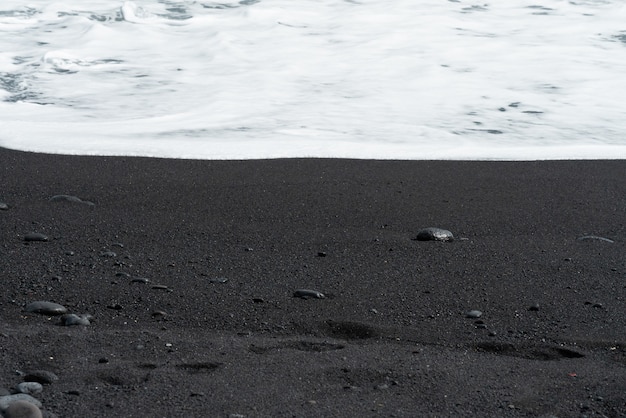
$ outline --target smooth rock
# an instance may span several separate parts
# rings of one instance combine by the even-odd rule
[[[321,299],[326,298],[324,294],[318,291],[309,289],[297,289],[292,296],[305,299],[313,298],[317,299]]]
[[[24,236],[24,240],[28,242],[45,242],[49,240],[49,238],[45,235],[41,233],[38,233],[32,232],[30,233],[29,233]]]
[[[4,413],[4,418],[43,418],[43,415],[40,409],[35,405],[27,401],[22,400],[18,400],[10,405]]]
[[[27,312],[42,314],[47,315],[61,315],[67,313],[67,308],[59,304],[53,302],[43,301],[37,301],[29,303],[25,306],[24,310]]]
[[[43,385],[37,382],[22,382],[18,384],[16,388],[17,392],[25,394],[35,395],[41,393],[43,390]]]
[[[31,371],[24,376],[23,380],[29,382],[37,382],[43,384],[51,384],[59,380],[58,376],[52,372],[45,370],[35,370]]]
[[[471,310],[467,312],[466,312],[465,316],[467,317],[465,318],[479,318],[482,316],[482,312],[478,310]]]
[[[418,231],[417,235],[415,239],[419,241],[442,241],[446,242],[453,241],[454,239],[452,232],[444,229],[434,227],[430,227]]]
[[[0,210],[8,210],[9,208],[9,207],[6,203],[0,202]]]
[[[64,326],[68,326],[81,325],[85,326],[90,325],[90,320],[93,319],[91,315],[87,314],[83,314],[79,315],[71,313],[73,314],[65,314],[61,316],[61,324]]]
[[[614,243],[614,241],[610,239],[603,237],[592,235],[588,235],[586,236],[582,236],[577,238],[578,241],[582,241],[595,240],[602,241],[610,243]]]
[[[54,202],[69,202],[82,204],[90,206],[94,206],[96,205],[92,202],[83,200],[75,196],[67,195],[55,195],[50,198],[49,201]]]
[[[41,402],[35,398],[27,394],[16,394],[4,396],[0,397],[0,411],[6,414],[7,409],[14,403],[20,401],[29,403],[39,408],[42,406]]]

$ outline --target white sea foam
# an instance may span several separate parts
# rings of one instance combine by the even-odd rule
[[[293,157],[336,157],[402,159],[513,159],[626,158],[626,4],[620,0],[511,0],[489,3],[461,0],[243,0],[158,0],[67,0],[58,2],[5,0],[0,4],[0,147],[55,153],[153,156],[210,159],[236,159]]]

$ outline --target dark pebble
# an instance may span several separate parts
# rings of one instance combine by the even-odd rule
[[[327,255],[327,253],[325,252],[318,252],[317,255],[319,257],[326,257]]]
[[[37,399],[32,398],[33,400],[29,399],[20,399],[10,402],[6,409],[4,411],[3,416],[6,418],[42,418],[43,416],[41,411],[38,406],[42,406],[41,405],[38,400],[38,405],[37,405],[32,401]]]
[[[209,282],[212,283],[217,283],[222,284],[228,282],[228,278],[224,277],[219,277],[217,278],[213,278],[209,279]]]
[[[434,227],[430,227],[418,231],[417,235],[415,239],[419,241],[440,241],[449,242],[454,240],[453,234],[449,231],[444,229]]]
[[[131,281],[131,283],[139,283],[146,284],[150,282],[151,281],[147,278],[141,277],[137,277],[139,278],[133,278]]]
[[[61,315],[67,313],[67,308],[59,304],[51,302],[45,301],[36,301],[30,303],[26,305],[24,309],[26,312],[35,313],[46,315]]]
[[[41,383],[35,382],[20,382],[16,387],[16,391],[19,393],[34,395],[41,393],[43,391],[43,387]]]
[[[41,233],[37,233],[33,232],[29,233],[24,236],[24,240],[28,242],[45,242],[49,240],[49,238],[45,235]]]
[[[478,310],[471,310],[467,312],[466,312],[465,316],[468,318],[479,318],[482,316],[482,312]]]
[[[79,315],[75,314],[66,314],[61,316],[61,324],[64,326],[71,326],[80,325],[85,326],[90,325],[90,320],[93,319],[91,315],[87,314],[83,314]]]
[[[325,298],[325,295],[319,291],[307,289],[297,289],[292,296],[305,299],[313,298],[317,299],[321,299]]]
[[[67,202],[83,204],[89,206],[94,206],[96,205],[92,202],[83,200],[75,196],[67,195],[55,195],[50,198],[49,201],[54,202]]]
[[[51,384],[59,380],[58,376],[52,372],[45,370],[35,370],[29,372],[24,376],[23,380],[29,382],[37,382],[43,384]]]
[[[586,236],[582,236],[577,238],[578,241],[582,241],[595,240],[602,241],[610,243],[614,243],[614,241],[610,239],[603,237],[592,235],[588,235]]]
[[[528,310],[531,311],[539,311],[539,307],[540,308],[538,303],[535,303],[528,307]]]

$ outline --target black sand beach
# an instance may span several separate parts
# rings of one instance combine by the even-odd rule
[[[626,161],[456,162],[299,159],[248,161],[194,161],[117,157],[85,157],[36,154],[0,149],[0,202],[9,206],[0,212],[0,387],[9,393],[33,371],[45,370],[59,377],[35,396],[46,416],[71,417],[418,417],[422,416],[563,417],[626,417]],[[33,300],[61,303],[70,313],[92,315],[90,325],[62,326],[60,317],[24,311]],[[453,242],[416,241],[417,231],[427,227],[444,227],[455,235]],[[294,298],[297,288],[322,292],[326,298]],[[25,241],[28,233],[44,233],[48,241]],[[57,195],[74,196],[90,203],[70,201]],[[466,317],[471,310],[481,311],[480,317]]]

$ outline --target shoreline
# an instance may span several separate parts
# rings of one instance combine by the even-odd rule
[[[321,159],[242,160],[238,161],[50,155],[0,149],[0,201],[9,207],[0,211],[4,294],[0,308],[3,360],[0,372],[0,388],[11,389],[22,380],[14,371],[49,370],[60,378],[37,395],[44,410],[59,416],[544,416],[601,415],[618,417],[626,414],[625,264],[626,242],[626,160],[490,161],[416,161]],[[23,312],[24,305],[39,300],[60,303],[73,313],[94,316],[89,326],[61,326],[57,317]],[[453,243],[414,241],[419,229],[440,226],[456,235]],[[300,299],[292,295],[301,288],[322,292],[325,299]],[[94,205],[71,201],[49,201],[53,195],[75,196]],[[30,232],[46,234],[48,242],[24,242]],[[470,310],[481,310],[480,318],[467,318]]]

